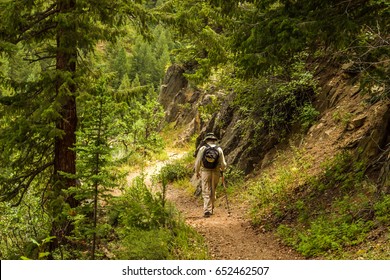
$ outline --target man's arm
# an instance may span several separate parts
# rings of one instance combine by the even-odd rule
[[[219,167],[221,171],[224,171],[226,168],[227,164],[224,156],[224,152],[223,152],[222,148],[219,147],[219,151],[220,155],[219,160]]]
[[[197,156],[195,162],[195,173],[197,177],[200,177],[200,173],[201,163],[202,158],[205,147],[203,145],[199,150],[197,154]]]

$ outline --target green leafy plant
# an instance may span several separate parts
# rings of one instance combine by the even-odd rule
[[[299,108],[298,111],[298,117],[297,117],[301,126],[302,126],[303,131],[307,131],[307,129],[311,127],[317,120],[318,115],[319,117],[320,112],[315,109],[312,104],[308,103],[305,103],[304,106]]]
[[[204,105],[200,105],[198,108],[201,120],[206,123],[207,122],[208,122],[215,113],[216,112],[218,112],[220,107],[220,103],[216,96],[214,95],[210,95],[209,98],[210,99],[208,103]]]
[[[185,178],[189,178],[191,174],[191,170],[189,170],[186,166],[179,162],[175,162],[177,163],[170,163],[164,166],[160,171],[159,176],[162,181],[170,182],[171,183]]]
[[[258,194],[254,207],[254,222],[261,221],[266,229],[277,228],[277,233],[284,241],[306,257],[316,257],[343,258],[346,248],[352,249],[358,246],[362,246],[367,239],[369,233],[379,227],[387,226],[390,220],[387,212],[389,201],[387,196],[378,197],[376,189],[365,177],[366,166],[364,162],[355,160],[352,154],[344,152],[324,164],[321,176],[312,177],[307,175],[299,178],[304,180],[297,184],[292,180],[286,180],[291,174],[286,177],[276,174],[275,181],[263,177],[264,187]],[[306,172],[302,168],[300,172]],[[287,193],[287,197],[283,195]]]
[[[375,203],[374,207],[376,219],[380,224],[387,225],[389,226],[390,224],[390,215],[389,211],[390,207],[390,195],[384,195],[380,200]]]
[[[238,106],[242,116],[244,125],[254,132],[255,138],[254,142],[263,142],[265,133],[268,139],[273,136],[279,141],[283,140],[291,129],[292,125],[298,123],[305,130],[314,123],[319,113],[314,108],[311,102],[316,94],[318,86],[313,74],[305,68],[300,56],[296,56],[294,63],[289,66],[290,72],[286,73],[282,70],[276,69],[267,76],[259,77],[247,81],[235,79],[235,82],[228,83],[229,87],[233,84],[238,96],[234,102]]]
[[[110,220],[118,237],[115,241],[110,243],[110,249],[117,259],[208,259],[207,251],[202,237],[184,223],[172,205],[165,203],[161,195],[156,195],[151,193],[144,183],[142,177],[138,177],[130,188],[128,188],[122,197],[118,197],[110,209]]]
[[[51,254],[49,253],[47,244],[48,244],[56,237],[52,236],[50,236],[45,238],[39,242],[36,240],[32,238],[31,239],[31,244],[36,247],[35,249],[36,253],[34,254],[38,255],[34,257],[37,259],[45,259]],[[23,256],[21,256],[21,259],[24,260],[31,260],[30,258]]]
[[[230,166],[225,172],[224,170],[224,174],[226,182],[230,185],[240,185],[244,182],[245,176],[244,172],[243,171],[239,169],[234,167],[235,166]]]
[[[251,208],[250,212],[254,223],[264,223],[267,227],[276,219],[269,219],[269,213],[275,212],[275,216],[283,215],[284,211],[279,211],[278,208],[286,203],[290,204],[295,189],[304,184],[308,179],[307,171],[311,166],[311,160],[305,155],[305,151],[293,148],[292,154],[287,156],[288,164],[281,166],[272,174],[264,173],[248,187],[248,193],[251,204]],[[302,202],[296,204],[302,209]]]

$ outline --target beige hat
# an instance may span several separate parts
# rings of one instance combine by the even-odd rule
[[[215,133],[207,133],[204,139],[204,141],[211,140],[218,140],[218,138],[213,134]]]

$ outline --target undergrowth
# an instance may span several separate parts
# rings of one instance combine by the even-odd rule
[[[275,230],[284,242],[308,258],[350,259],[359,258],[384,258],[390,254],[383,252],[373,253],[373,248],[367,249],[362,253],[360,248],[370,240],[375,240],[381,238],[385,244],[389,244],[390,214],[390,196],[378,193],[376,186],[365,177],[366,167],[365,161],[356,161],[351,154],[345,152],[338,155],[323,166],[323,172],[316,176],[310,176],[307,171],[310,165],[299,153],[294,156],[291,163],[280,168],[273,174],[265,174],[249,188],[252,204],[251,214],[253,223],[268,230]]]
[[[185,224],[183,220],[173,206],[168,203],[162,193],[153,194],[145,185],[142,178],[137,178],[131,187],[127,189],[123,195],[117,198],[110,211],[110,223],[114,225],[116,239],[110,243],[109,248],[115,259],[159,260],[180,259],[208,259],[207,249],[204,244],[203,238],[191,228]]]
[[[285,69],[281,68],[275,71],[272,75],[254,79],[247,81],[235,81],[233,85],[237,94],[234,103],[239,109],[242,120],[239,124],[254,132],[254,143],[258,143],[262,141],[266,141],[273,137],[279,140],[283,140],[291,130],[292,126],[299,124],[304,132],[317,120],[319,113],[313,106],[312,101],[318,90],[318,84],[312,72],[306,68],[302,60],[308,54],[302,53],[296,57],[296,61],[291,65],[291,72],[286,73]]]

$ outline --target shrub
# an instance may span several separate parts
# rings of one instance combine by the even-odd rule
[[[160,171],[160,172],[159,176],[162,181],[170,182],[174,182],[185,178],[190,176],[191,172],[187,167],[180,163],[171,163],[173,164],[168,164],[163,167]]]
[[[389,211],[390,207],[390,195],[385,195],[385,196],[375,203],[374,207],[376,220],[380,223],[382,224],[389,225],[390,223],[390,215]]]
[[[123,196],[117,198],[117,200],[111,207],[109,215],[111,223],[114,227],[116,238],[109,246],[115,258],[124,259],[208,259],[207,250],[202,237],[186,225],[181,219],[178,213],[171,205],[166,203],[163,196],[153,194],[145,185],[142,178],[137,178],[131,187],[127,189]]]
[[[318,117],[320,113],[315,109],[311,103],[305,103],[304,106],[300,107],[298,110],[298,120],[302,127],[303,131],[305,131],[317,121],[317,117]]]
[[[291,67],[291,73],[286,73],[281,70],[276,70],[267,77],[258,78],[247,81],[238,80],[233,86],[238,94],[235,103],[239,108],[243,119],[243,124],[255,132],[255,140],[260,140],[265,133],[280,140],[283,140],[286,135],[290,131],[293,124],[299,123],[303,129],[307,129],[316,119],[319,114],[310,103],[316,94],[318,86],[313,74],[304,67],[304,63],[297,57],[296,61]]]

